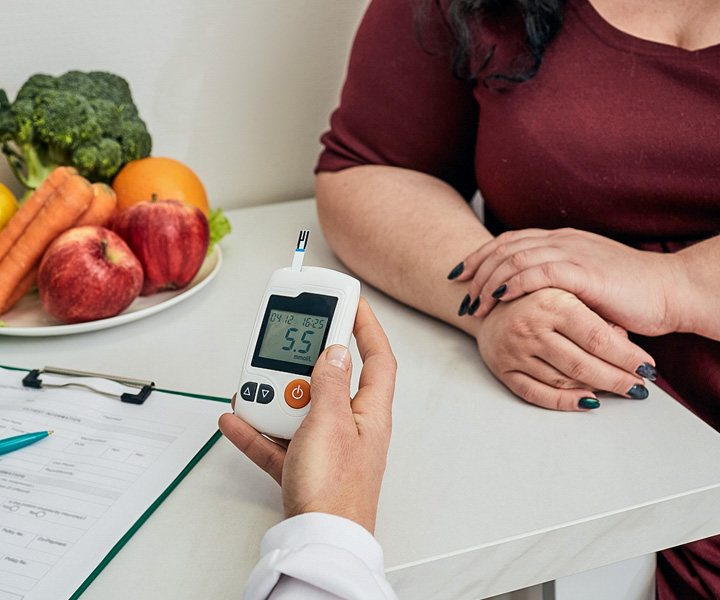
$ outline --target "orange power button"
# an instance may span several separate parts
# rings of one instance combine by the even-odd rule
[[[310,401],[310,384],[304,380],[300,379],[297,379],[290,382],[285,389],[284,394],[284,398],[287,404],[292,407],[298,409],[305,407]]]

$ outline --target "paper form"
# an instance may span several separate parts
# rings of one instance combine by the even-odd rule
[[[70,598],[116,544],[168,487],[216,432],[218,416],[230,409],[226,403],[185,397],[154,391],[143,405],[131,405],[80,388],[34,389],[23,388],[21,381],[25,373],[0,368],[0,438],[44,430],[55,430],[52,435],[22,449],[0,456],[0,600],[41,600]],[[88,377],[77,380],[93,385]]]

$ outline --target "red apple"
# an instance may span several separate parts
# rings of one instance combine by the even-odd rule
[[[199,208],[184,202],[170,199],[164,200],[153,199],[135,204],[125,209],[114,218],[111,228],[125,240],[142,264],[144,273],[144,280],[141,295],[147,295],[166,290],[180,289],[188,285],[200,269],[206,256],[210,239],[208,220]]]
[[[38,274],[38,289],[42,305],[49,314],[64,322],[73,323],[101,319],[116,315],[128,307],[139,294],[143,279],[142,266],[125,242],[116,234],[106,228],[95,226],[83,226],[67,230],[55,239],[46,251],[41,261]]]

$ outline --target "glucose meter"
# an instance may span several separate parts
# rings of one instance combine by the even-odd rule
[[[302,265],[310,231],[302,230],[300,235],[291,267],[281,268],[272,273],[266,287],[247,350],[235,403],[235,413],[259,431],[272,436],[290,439],[308,412],[311,399],[310,378],[317,359],[325,348],[334,344],[349,345],[359,302],[360,284],[358,280],[348,275],[329,269]]]

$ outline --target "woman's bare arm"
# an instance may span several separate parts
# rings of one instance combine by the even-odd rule
[[[404,303],[443,320],[473,335],[477,334],[477,322],[457,315],[466,292],[465,287],[447,279],[448,274],[465,256],[493,238],[465,201],[451,186],[431,176],[405,169],[381,166],[360,166],[333,173],[319,173],[316,182],[317,208],[324,236],[342,261],[362,278]]]
[[[319,174],[316,181],[318,215],[325,237],[343,262],[362,278],[399,300],[457,327],[476,338],[482,356],[493,373],[521,398],[548,408],[571,410],[595,407],[594,390],[605,390],[632,397],[644,397],[647,393],[636,371],[642,363],[654,363],[652,358],[571,294],[558,290],[543,290],[493,311],[484,318],[468,318],[468,307],[468,283],[448,279],[448,275],[459,262],[493,238],[464,200],[452,187],[426,174],[394,167],[368,165]]]

